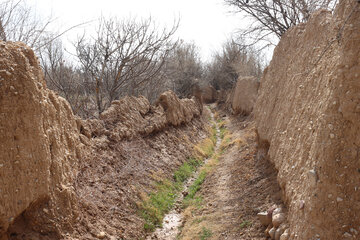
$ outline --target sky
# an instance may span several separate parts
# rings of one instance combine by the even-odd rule
[[[166,26],[171,27],[176,19],[180,19],[180,25],[175,36],[187,42],[194,42],[199,48],[201,55],[203,61],[209,61],[212,55],[215,51],[220,50],[223,43],[230,38],[235,30],[245,26],[246,23],[242,17],[231,13],[231,8],[225,5],[223,0],[100,0],[24,0],[28,5],[33,6],[40,15],[45,16],[51,16],[56,19],[56,26],[60,32],[77,24],[95,20],[101,16],[115,16],[121,19],[130,17],[143,18],[152,17],[159,26]],[[73,41],[85,30],[88,32],[95,28],[91,24],[87,24],[68,33],[65,37],[65,41]]]

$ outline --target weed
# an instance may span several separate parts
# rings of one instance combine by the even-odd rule
[[[207,217],[200,217],[202,218],[197,218],[192,221],[192,224],[198,224],[207,219],[205,218]]]
[[[174,203],[176,196],[175,191],[176,193],[176,186],[172,181],[164,180],[166,181],[159,182],[156,187],[157,191],[150,194],[148,200],[143,202],[141,208],[141,216],[144,218],[145,222],[144,226],[145,230],[153,231],[156,227],[161,226],[162,220],[166,212],[168,212],[172,207]]]
[[[206,172],[205,171],[201,171],[198,177],[194,182],[193,185],[192,184],[189,188],[189,194],[186,196],[189,198],[194,198],[195,194],[200,190],[201,186],[201,185],[204,181],[206,176]]]
[[[182,183],[188,178],[192,175],[192,173],[196,168],[197,167],[190,163],[185,163],[176,171],[175,171],[174,175],[174,179],[176,183]]]
[[[252,225],[251,221],[246,220],[244,221],[240,224],[240,227],[241,229],[249,227]]]
[[[205,227],[203,227],[202,230],[200,237],[201,240],[205,240],[211,237],[212,235],[212,234],[211,230],[210,230]]]

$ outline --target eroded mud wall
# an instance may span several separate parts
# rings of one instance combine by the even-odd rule
[[[284,199],[288,206],[288,218],[290,225],[291,239],[359,239],[360,229],[360,122],[360,2],[351,0],[342,0],[333,15],[326,11],[316,12],[306,24],[301,24],[289,30],[282,38],[275,50],[273,58],[261,81],[258,100],[255,109],[255,115],[260,146],[268,146],[268,157],[278,170],[278,180],[284,193]]]
[[[22,218],[29,223],[29,228],[44,225],[43,232],[57,237],[59,227],[71,230],[71,226],[76,218],[76,201],[72,184],[77,168],[82,146],[79,140],[79,135],[76,122],[69,104],[62,98],[58,96],[53,92],[46,89],[45,82],[38,62],[32,50],[20,43],[8,43],[0,42],[0,49],[0,195],[0,236],[6,232],[9,225]],[[58,226],[48,223],[55,220]]]

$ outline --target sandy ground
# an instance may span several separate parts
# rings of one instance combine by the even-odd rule
[[[208,175],[199,194],[203,199],[201,206],[190,210],[191,212],[184,225],[180,239],[266,239],[264,232],[265,228],[258,222],[256,214],[259,212],[267,209],[276,204],[281,204],[281,200],[280,189],[276,182],[276,172],[269,162],[256,154],[256,135],[253,122],[248,119],[240,119],[224,117],[227,129],[232,133],[232,140],[237,140],[235,144],[231,145],[221,156],[218,164],[215,168],[212,173]]]

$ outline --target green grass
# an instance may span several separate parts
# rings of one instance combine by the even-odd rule
[[[205,227],[203,227],[201,232],[200,237],[201,240],[205,240],[211,237],[212,235],[212,234],[211,230],[210,230]]]
[[[172,208],[177,196],[177,193],[181,191],[184,181],[188,179],[196,169],[197,167],[201,165],[201,161],[192,157],[189,161],[180,166],[178,170],[175,171],[173,177],[173,181],[167,180],[160,181],[156,185],[156,190],[150,194],[148,199],[142,202],[141,207],[140,214],[145,221],[144,228],[145,230],[152,231],[156,228],[161,226],[164,217],[167,212]]]
[[[201,205],[202,199],[201,197],[195,197],[196,193],[201,189],[201,186],[204,181],[206,177],[207,173],[206,171],[201,171],[198,177],[197,178],[189,188],[188,193],[188,194],[183,200],[183,208],[185,208],[191,205],[194,205],[198,207],[198,209]]]
[[[240,227],[241,229],[246,228],[252,225],[252,223],[250,221],[247,220],[243,221],[240,225]]]
[[[156,188],[156,192],[150,194],[148,200],[142,203],[141,210],[141,216],[145,219],[144,228],[146,230],[153,231],[156,227],[161,226],[164,215],[171,209],[175,201],[176,197],[176,193],[178,189],[176,185],[172,182],[167,180],[168,181],[162,181],[157,184]]]
[[[174,174],[174,181],[177,183],[182,183],[191,176],[194,171],[195,171],[197,167],[201,165],[201,161],[197,159],[193,158],[191,158],[188,162],[184,163]]]

